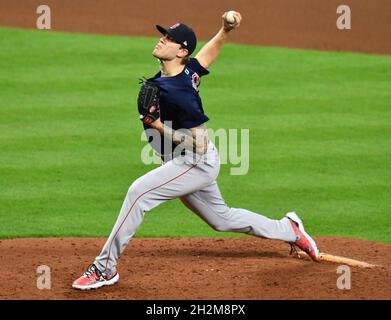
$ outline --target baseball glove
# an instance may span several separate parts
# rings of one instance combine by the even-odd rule
[[[140,120],[149,125],[160,117],[159,96],[159,88],[155,82],[145,79],[140,79],[141,87],[138,96],[138,110],[140,114]]]

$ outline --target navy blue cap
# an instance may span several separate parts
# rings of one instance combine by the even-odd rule
[[[190,56],[196,48],[197,42],[196,36],[194,32],[190,27],[185,24],[181,23],[177,23],[169,28],[165,28],[159,25],[156,25],[157,30],[163,34],[164,35],[168,34],[168,35],[184,48],[188,50]]]

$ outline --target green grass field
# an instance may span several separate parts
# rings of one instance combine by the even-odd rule
[[[211,74],[203,79],[201,93],[210,128],[248,128],[250,132],[250,170],[246,176],[230,176],[231,165],[222,166],[218,182],[227,203],[235,207],[243,207],[277,219],[290,210],[295,210],[304,218],[308,231],[316,235],[338,235],[391,243],[391,56],[309,51],[227,44],[220,58],[211,69]],[[142,130],[135,105],[138,89],[138,77],[154,75],[159,65],[150,54],[157,39],[99,36],[1,28],[0,33],[0,238],[62,236],[107,236],[112,228],[129,185],[134,179],[152,169],[155,165],[145,166],[140,159],[140,152],[145,143],[140,140]],[[178,200],[173,200],[148,213],[137,235],[145,237],[186,236],[241,236],[233,233],[218,233],[185,208]]]

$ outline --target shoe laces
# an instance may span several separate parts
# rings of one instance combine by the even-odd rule
[[[84,273],[84,277],[88,278],[95,273],[99,278],[101,275],[101,273],[94,264],[92,264],[86,269],[88,270]]]

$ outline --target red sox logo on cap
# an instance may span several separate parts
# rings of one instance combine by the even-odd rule
[[[170,29],[174,29],[178,27],[180,24],[181,23],[178,23],[174,24],[174,25],[170,27]]]

